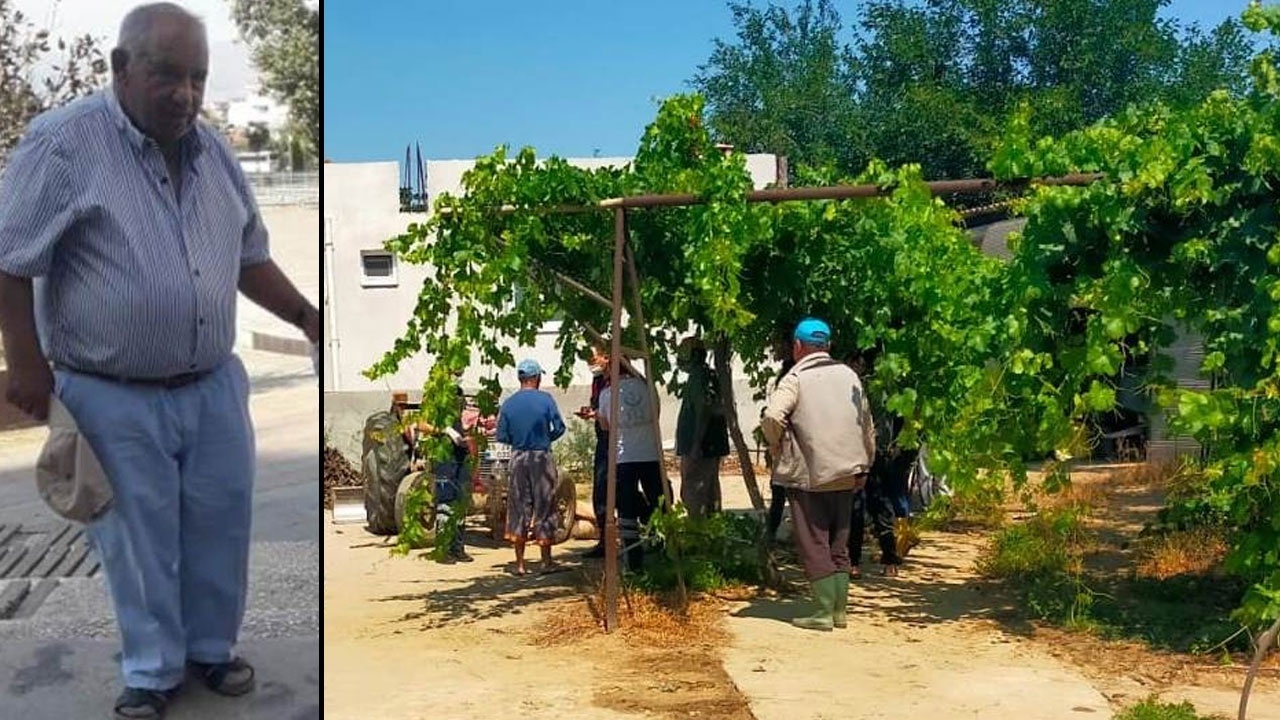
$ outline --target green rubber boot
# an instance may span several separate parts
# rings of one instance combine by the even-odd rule
[[[833,627],[833,614],[837,601],[835,596],[838,574],[833,574],[812,582],[813,594],[819,610],[811,616],[792,619],[793,625],[803,629],[822,631],[831,631]]]
[[[848,573],[837,573],[835,576],[836,580],[835,595],[835,605],[833,613],[833,626],[836,628],[847,628],[847,606],[850,577]]]

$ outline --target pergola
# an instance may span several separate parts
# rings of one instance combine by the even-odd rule
[[[705,203],[704,199],[694,194],[656,194],[607,199],[598,203],[598,209],[613,210],[615,231],[612,282],[612,316],[610,336],[610,387],[617,388],[623,359],[621,342],[624,281],[630,280],[633,301],[632,316],[642,329],[644,322],[637,268],[628,241],[627,210],[661,207],[689,206]],[[605,545],[605,632],[612,632],[618,625],[617,611],[619,589],[618,546],[618,527],[615,511],[617,499],[617,422],[610,423],[607,474]],[[1101,178],[1102,174],[1072,174],[1067,176],[1002,182],[991,179],[975,179],[936,181],[925,183],[934,195],[974,194],[1002,190],[1024,190],[1033,185],[1081,186],[1090,184]],[[783,187],[749,191],[746,195],[746,202],[786,202],[877,197],[890,193],[893,189],[870,184],[788,188]],[[616,390],[610,393],[610,418],[617,418],[620,411],[620,395]],[[664,463],[660,463],[664,491],[670,503],[671,491]],[[646,359],[650,356],[645,332],[640,332],[640,355]],[[658,428],[658,403],[654,401],[653,424]],[[656,398],[656,387],[649,382],[651,395]],[[580,210],[596,209],[588,205]]]
[[[624,364],[633,375],[644,377],[623,355],[624,349],[631,355],[648,360],[651,356],[645,332],[638,333],[640,347],[636,349],[623,347],[621,341],[625,285],[630,280],[632,300],[631,317],[643,330],[644,320],[638,271],[628,240],[627,211],[664,207],[680,207],[704,204],[706,199],[694,194],[651,194],[606,199],[592,205],[562,205],[534,209],[537,213],[572,214],[603,211],[613,211],[615,229],[612,280],[612,298],[608,299],[581,283],[560,273],[555,273],[556,280],[611,308],[609,387],[617,388],[621,369]],[[605,547],[605,633],[612,632],[618,625],[617,613],[619,589],[617,501],[617,422],[610,423],[604,539]],[[1103,174],[1093,173],[1017,180],[971,179],[935,181],[924,183],[932,193],[939,196],[1007,191],[1020,192],[1034,186],[1084,186],[1101,179]],[[746,192],[747,203],[839,200],[885,196],[895,188],[868,184],[802,187],[776,187]],[[655,431],[660,435],[657,390],[649,381]],[[610,418],[617,418],[620,411],[619,393],[613,390],[610,394]],[[669,504],[673,498],[664,463],[660,462],[663,489]],[[584,330],[597,342],[605,342],[603,334],[588,326]],[[521,208],[503,206],[501,212],[515,212]]]

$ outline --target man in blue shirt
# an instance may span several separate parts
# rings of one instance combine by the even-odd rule
[[[505,537],[514,543],[516,560],[515,575],[526,574],[524,559],[525,545],[530,537],[541,547],[542,573],[554,570],[550,548],[554,541],[556,526],[555,494],[558,483],[558,473],[551,451],[551,444],[565,433],[566,427],[555,402],[550,395],[539,390],[543,371],[535,360],[525,359],[516,367],[521,389],[503,403],[500,409],[496,440],[512,446],[508,492]]]
[[[237,291],[300,329],[314,345],[320,338],[320,316],[270,258],[267,233],[244,175],[225,141],[198,119],[208,71],[208,47],[204,24],[176,4],[159,3],[135,8],[122,20],[118,45],[111,53],[113,87],[33,119],[0,180],[0,328],[11,370],[5,399],[37,419],[45,419],[53,394],[68,408],[112,484],[115,503],[86,529],[106,574],[120,632],[124,692],[115,704],[116,718],[157,720],[189,668],[216,692],[238,696],[254,688],[254,669],[234,654],[246,602],[255,449],[248,404],[249,378],[234,350]]]

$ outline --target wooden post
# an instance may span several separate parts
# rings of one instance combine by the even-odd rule
[[[640,349],[646,362],[647,378],[652,408],[652,422],[656,438],[659,444],[659,464],[661,481],[668,512],[674,507],[673,492],[665,462],[665,452],[662,446],[662,435],[660,421],[660,401],[656,387],[657,380],[651,351],[647,341],[645,324],[642,307],[641,289],[635,255],[628,243],[624,243],[626,268],[633,296],[634,312],[634,320],[638,329]]]
[[[624,242],[626,263],[633,296],[634,310],[634,321],[639,332],[639,343],[647,364],[649,393],[652,412],[651,419],[656,441],[658,442],[658,460],[661,482],[667,511],[674,509],[674,496],[668,473],[666,468],[660,421],[660,401],[656,387],[656,375],[652,355],[648,343],[642,307],[642,297],[637,265],[634,252],[628,243]],[[688,592],[683,573],[683,560],[677,547],[675,560],[676,574],[682,612],[688,612]]]
[[[605,632],[609,633],[617,629],[618,621],[619,569],[618,564],[618,523],[615,512],[617,501],[618,421],[620,410],[619,382],[621,355],[621,322],[623,298],[623,261],[626,236],[626,210],[618,207],[615,211],[615,240],[613,270],[611,340],[610,359],[610,395],[609,416],[605,540]]]

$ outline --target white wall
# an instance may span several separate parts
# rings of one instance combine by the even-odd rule
[[[415,305],[417,292],[427,277],[425,269],[397,263],[398,286],[369,288],[362,286],[361,250],[381,250],[385,241],[405,231],[409,223],[426,221],[424,215],[399,212],[399,165],[395,162],[352,164],[327,163],[323,167],[323,215],[325,282],[326,348],[332,373],[325,374],[324,389],[344,392],[420,388],[429,366],[426,358],[414,358],[403,365],[399,373],[373,383],[359,373],[374,364],[402,333]]]
[[[229,126],[245,129],[256,123],[262,124],[272,131],[283,129],[287,125],[288,115],[287,107],[266,96],[255,94],[229,101],[226,106],[226,120]]]
[[[368,411],[386,407],[392,391],[419,391],[432,362],[421,354],[403,363],[398,373],[372,382],[360,374],[382,357],[404,330],[415,305],[417,294],[429,275],[426,268],[397,263],[395,287],[366,287],[362,285],[361,250],[380,250],[386,240],[404,232],[409,224],[425,222],[427,215],[403,213],[399,211],[399,164],[392,162],[351,164],[327,163],[323,166],[323,197],[326,340],[323,386],[327,397],[335,393],[347,396],[345,400],[326,403],[326,424],[343,450]],[[442,192],[461,193],[463,174],[475,164],[469,160],[445,160],[426,163],[428,199],[432,201]],[[550,374],[556,371],[561,353],[554,346],[558,324],[549,322],[532,347],[516,348],[516,358],[535,357]],[[566,415],[586,402],[585,392],[592,379],[584,363],[576,364],[568,391],[553,391]],[[746,160],[756,188],[762,188],[776,181],[776,161],[774,155],[751,155]],[[745,382],[737,387],[740,417],[747,433],[755,426],[756,410]],[[677,402],[674,397],[663,397],[663,431],[668,440],[673,436]],[[474,364],[463,376],[464,387],[477,388],[480,379],[493,375],[493,367]],[[579,167],[622,166],[630,158],[587,158],[570,160]],[[514,368],[506,368],[499,376],[505,388],[517,385]],[[737,364],[734,373],[742,378],[741,364]]]
[[[427,277],[427,269],[398,263],[396,287],[362,287],[361,250],[380,250],[384,241],[405,231],[410,223],[423,222],[427,216],[399,212],[399,165],[395,162],[351,164],[333,163],[324,164],[324,211],[326,254],[326,272],[331,272],[332,289],[326,284],[326,310],[329,322],[338,318],[328,339],[329,362],[334,371],[326,375],[324,389],[344,392],[419,389],[430,366],[430,359],[422,356],[403,364],[399,373],[375,382],[360,375],[394,345],[412,315],[417,293]],[[428,199],[432,201],[442,193],[462,193],[462,175],[475,164],[470,160],[444,160],[426,162]],[[560,353],[554,346],[557,324],[549,323],[533,347],[517,349],[517,358],[534,357],[551,373],[559,366]],[[756,187],[764,187],[776,180],[776,160],[774,155],[750,155],[747,163]],[[569,160],[576,166],[587,168],[625,165],[631,158],[584,158]],[[464,386],[476,386],[481,378],[491,376],[493,367],[474,365],[463,377]],[[589,385],[590,376],[585,364],[574,367],[573,385]],[[514,370],[509,368],[503,381],[514,383]]]

